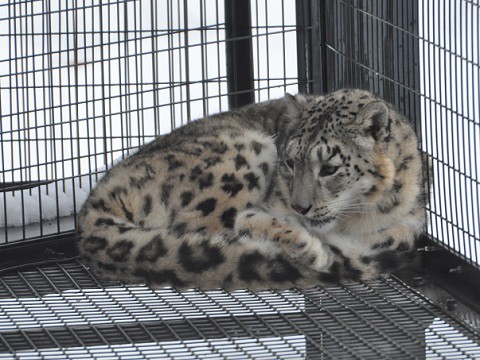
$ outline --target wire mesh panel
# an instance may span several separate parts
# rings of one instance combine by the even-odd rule
[[[210,1],[180,3],[176,1],[120,1],[108,2],[76,1],[14,1],[0,5],[0,39],[3,50],[0,59],[0,74],[2,103],[1,154],[2,200],[0,226],[6,228],[2,233],[2,242],[39,237],[74,229],[74,219],[70,217],[81,204],[98,177],[113,163],[147,141],[209,111],[218,111],[225,107],[226,84],[224,66],[224,29],[221,3]],[[206,3],[212,11],[205,12]],[[20,228],[8,230],[7,225]]]
[[[204,292],[195,289],[183,292],[168,288],[153,290],[144,286],[122,286],[118,284],[98,282],[79,262],[71,261],[3,273],[0,277],[0,358],[9,358],[14,355],[19,359],[99,357],[122,358],[178,358],[191,359],[203,357],[211,359],[378,359],[453,358],[464,359],[480,357],[480,339],[478,334],[450,316],[396,279],[390,279],[308,290],[270,291],[255,293],[245,290],[228,293],[220,290]]]
[[[50,1],[18,0],[0,4],[0,105],[2,119],[0,131],[0,204],[0,244],[26,239],[34,239],[71,231],[75,225],[75,214],[92,187],[107,168],[153,138],[206,114],[228,110],[228,94],[249,92],[258,100],[284,95],[285,91],[296,92],[298,88],[296,52],[287,50],[296,48],[295,0],[285,0],[280,3],[268,1],[252,1],[247,19],[247,34],[227,32],[226,20],[233,21],[238,13],[225,17],[224,1],[214,0],[184,1],[163,0],[159,1],[110,1],[84,0]],[[230,46],[244,40],[248,41],[250,53],[238,53],[236,58],[251,64],[251,88],[235,90],[240,78],[231,79],[232,87],[227,86],[230,68],[239,67],[238,62],[228,62],[228,56],[236,50]]]
[[[433,193],[427,209],[430,215],[429,234],[437,241],[476,266],[480,266],[479,182],[476,150],[479,134],[479,3],[475,0],[428,1],[293,0],[271,1],[79,0],[53,1],[13,0],[0,4],[0,90],[0,177],[0,246],[69,232],[74,229],[76,211],[106,169],[146,142],[196,118],[250,102],[282,96],[286,92],[322,92],[344,87],[368,88],[394,104],[413,121],[433,164]],[[0,272],[0,359],[72,358],[289,359],[480,358],[479,331],[453,317],[395,278],[306,290],[252,292],[245,290],[235,292],[161,289],[97,281],[80,262],[72,261]]]
[[[359,87],[369,89],[395,104],[416,126],[422,141],[422,150],[428,153],[433,171],[429,179],[432,193],[427,210],[430,218],[429,233],[433,239],[476,266],[480,268],[480,232],[479,195],[480,189],[478,145],[480,136],[480,93],[480,5],[478,1],[459,0],[433,1],[412,0],[395,2],[387,1],[329,0],[325,2],[326,24],[326,61],[328,70],[327,89],[331,90],[343,87]]]

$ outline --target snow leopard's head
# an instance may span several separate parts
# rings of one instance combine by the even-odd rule
[[[293,210],[310,226],[325,229],[347,222],[352,217],[367,212],[387,213],[408,207],[421,190],[421,162],[417,147],[417,139],[408,122],[389,104],[366,91],[360,90],[340,90],[327,95],[314,97],[298,95],[291,99],[302,109],[300,118],[295,125],[281,154],[282,160],[281,173],[290,185],[290,203]]]

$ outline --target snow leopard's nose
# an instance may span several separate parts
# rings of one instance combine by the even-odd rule
[[[311,205],[307,207],[303,207],[299,205],[293,204],[291,204],[291,207],[297,212],[303,215],[304,215],[311,209],[312,205]]]

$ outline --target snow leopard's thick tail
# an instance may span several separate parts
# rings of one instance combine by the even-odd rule
[[[222,288],[260,288],[273,287],[283,288],[301,284],[304,277],[301,269],[297,268],[287,256],[264,240],[243,236],[228,237],[220,235],[197,233],[187,233],[179,235],[164,227],[151,227],[141,226],[116,215],[89,207],[89,211],[83,211],[79,218],[79,239],[78,246],[84,261],[96,275],[104,278],[118,280],[128,283],[146,283],[154,287],[170,285],[180,288],[199,287],[203,289]]]

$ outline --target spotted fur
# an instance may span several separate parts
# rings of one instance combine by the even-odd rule
[[[91,193],[79,216],[79,248],[87,264],[98,275],[131,283],[144,282],[154,286],[167,285],[208,288],[282,288],[372,278],[389,272],[409,263],[416,238],[423,230],[425,222],[422,171],[416,136],[409,124],[391,105],[362,90],[342,90],[323,96],[289,96],[198,120],[157,139],[111,169]]]

